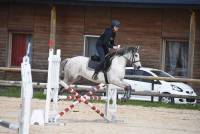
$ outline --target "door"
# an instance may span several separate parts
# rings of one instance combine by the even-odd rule
[[[11,66],[20,66],[21,63],[24,55],[25,55],[26,49],[26,35],[24,34],[13,34],[12,39],[12,47],[11,62]]]
[[[151,91],[152,87],[152,83],[151,80],[148,80],[140,78],[137,78],[127,79],[127,77],[125,81],[131,85],[132,89],[135,89],[135,91]],[[147,76],[152,76],[151,74],[147,72],[142,70],[126,69],[126,75],[132,75]],[[142,100],[149,100],[152,98],[149,96],[144,96],[132,95],[133,99]]]
[[[12,39],[11,45],[10,48],[12,48],[8,51],[10,51],[9,55],[10,63],[9,61],[9,66],[16,67],[22,66],[21,65],[21,63],[23,59],[23,56],[25,56],[27,47],[28,47],[28,44],[30,44],[29,49],[29,55],[28,55],[30,59],[30,63],[31,63],[32,57],[32,35],[30,34],[17,33],[14,33],[10,34],[10,35]]]

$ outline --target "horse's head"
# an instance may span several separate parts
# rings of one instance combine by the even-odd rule
[[[139,51],[139,47],[138,45],[132,53],[132,60],[133,58],[132,62],[132,66],[137,69],[139,69],[141,66],[140,58]]]
[[[135,47],[130,47],[126,48],[126,53],[123,54],[125,54],[124,57],[126,57],[129,62],[131,65],[131,67],[132,65],[134,69],[139,69],[141,66],[140,58],[139,51],[139,46]]]

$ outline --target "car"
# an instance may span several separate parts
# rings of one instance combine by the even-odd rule
[[[154,80],[154,92],[156,92],[166,94],[188,95],[191,96],[197,96],[192,87],[184,83],[180,82],[170,82],[162,80]],[[131,67],[126,67],[125,74],[126,75],[141,75],[146,76],[163,77],[167,77],[174,78],[174,77],[167,73],[161,70],[152,68],[143,67],[138,70],[135,70]],[[125,77],[124,81],[130,84],[133,90],[134,88],[135,90],[136,91],[152,91],[152,80],[150,80],[139,78],[135,78],[129,79]],[[155,102],[156,101],[159,101],[167,103],[172,102],[179,104],[188,104],[188,103],[192,104],[196,103],[196,100],[194,99],[173,98],[170,97],[154,97]],[[131,99],[141,100],[145,100],[149,101],[151,100],[151,96],[141,96],[131,95]],[[120,96],[119,94],[118,98],[122,97],[122,95]]]

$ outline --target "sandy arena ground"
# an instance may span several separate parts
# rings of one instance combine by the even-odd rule
[[[30,126],[30,134],[103,134],[134,134],[132,133],[139,134],[200,134],[200,111],[194,110],[183,110],[160,108],[150,108],[138,106],[118,106],[118,123],[107,123],[86,105],[84,104],[79,104],[75,109],[76,112],[69,112],[62,118],[61,122],[65,122],[65,126],[51,126],[53,125],[45,126]],[[0,118],[5,119],[8,121],[12,121],[17,122],[19,110],[20,99],[3,97],[0,97]],[[33,109],[40,108],[44,108],[45,101],[41,100],[33,99],[32,107]],[[0,134],[14,134],[18,132],[1,127],[0,128]],[[63,101],[59,103],[60,110],[62,110],[71,103]],[[96,104],[99,108],[103,110],[104,106],[103,104]]]

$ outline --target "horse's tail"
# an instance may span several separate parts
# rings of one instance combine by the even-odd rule
[[[63,70],[64,72],[64,68],[66,64],[70,58],[68,58],[64,59],[61,63],[60,68],[60,78],[63,79],[64,75]]]

